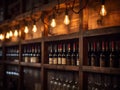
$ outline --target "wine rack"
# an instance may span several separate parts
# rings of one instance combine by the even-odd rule
[[[41,44],[39,43],[35,43],[33,44],[28,44],[22,45],[22,58],[23,56],[22,61],[22,62],[31,63],[41,63]]]
[[[20,54],[19,50],[19,46],[17,45],[13,46],[9,46],[5,47],[5,51],[7,51],[5,53],[6,61],[17,62],[19,62],[19,54]]]
[[[0,53],[2,53],[1,57],[4,61],[0,63],[4,66],[4,70],[6,79],[4,80],[5,84],[4,86],[8,85],[8,87],[5,87],[5,90],[9,90],[8,82],[12,81],[13,82],[17,80],[19,81],[16,84],[20,83],[18,84],[20,85],[15,85],[19,88],[14,90],[42,90],[63,90],[71,88],[73,90],[119,90],[120,86],[119,81],[120,83],[120,77],[119,79],[120,71],[120,42],[119,37],[120,39],[120,34],[119,30],[114,30],[109,29],[111,30],[106,30],[106,32],[100,31],[101,30],[86,31],[80,34],[76,33],[72,34],[55,36],[47,37],[31,40],[25,40],[15,43],[4,43],[2,48],[0,48]],[[16,62],[16,58],[18,63],[11,63],[12,60],[12,62]],[[11,66],[16,68],[15,70],[12,68],[11,70]],[[15,71],[17,69],[19,71]],[[16,79],[12,78],[15,77]]]
[[[97,40],[93,39],[96,37],[91,37],[88,39],[86,39],[88,40],[84,43],[87,44],[87,49],[86,51],[88,52],[87,55],[88,56],[84,62],[84,65],[92,66],[103,67],[108,67],[119,68],[120,64],[120,40],[117,40],[117,37],[113,36],[115,37],[113,38],[109,36],[105,38],[107,39],[105,39],[102,37],[98,36],[98,38],[97,36],[98,40],[96,39]]]
[[[78,39],[69,39],[71,40],[67,39],[69,40],[61,40],[57,41],[47,42],[46,45],[48,47],[47,50],[48,51],[47,55],[48,57],[45,63],[55,65],[66,65],[75,66],[79,66],[79,53],[78,49],[79,51]]]

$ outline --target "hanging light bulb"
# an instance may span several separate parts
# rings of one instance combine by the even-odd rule
[[[70,19],[69,19],[67,7],[65,13],[64,23],[67,25],[70,23]]]
[[[10,31],[9,34],[10,37],[14,36],[13,35],[12,31]]]
[[[29,32],[28,26],[26,24],[24,31],[26,34]]]
[[[1,40],[4,40],[4,36],[5,35],[1,34]]]
[[[10,37],[9,32],[7,32],[6,35],[6,39],[9,39]]]
[[[100,11],[100,15],[102,16],[106,16],[107,14],[107,12],[105,6],[105,0],[102,0],[102,3]]]
[[[55,15],[53,13],[53,17],[50,25],[52,26],[50,27],[55,27],[56,26]]]
[[[14,32],[14,36],[17,37],[18,35],[18,31],[16,29]]]
[[[35,32],[37,31],[37,28],[35,20],[34,22],[32,31]]]

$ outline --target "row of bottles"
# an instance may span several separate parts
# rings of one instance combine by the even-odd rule
[[[14,46],[10,47],[6,47],[6,59],[10,61],[14,61],[18,62],[19,60],[19,46]]]
[[[18,57],[19,55],[19,47],[17,46],[13,46],[11,47],[7,47],[6,50],[6,56],[9,57]]]
[[[78,41],[76,40],[72,42],[66,42],[68,43],[64,42],[61,43],[61,42],[50,43],[48,47],[48,50],[49,54],[48,52],[49,62],[47,63],[51,64],[66,65],[79,65],[79,54],[78,50],[79,52]]]
[[[40,44],[29,44],[27,45],[23,45],[23,50],[22,48],[23,52],[22,54],[23,58],[23,61],[26,62],[36,63],[41,62],[39,60],[41,56],[41,48]]]
[[[120,77],[119,76],[111,75],[97,74],[89,73],[88,76],[88,90],[120,90]]]
[[[108,67],[120,67],[120,42],[118,41],[100,41],[96,42],[88,42],[88,65],[93,66]]]

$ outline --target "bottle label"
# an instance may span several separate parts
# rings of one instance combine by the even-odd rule
[[[75,65],[76,61],[75,63],[75,59],[72,59],[71,61],[71,65]]]
[[[52,58],[49,58],[49,64],[53,64],[53,62]]]
[[[62,64],[65,65],[66,63],[66,58],[62,58]]]
[[[110,58],[110,67],[114,67],[114,62],[115,60],[113,55],[111,55]]]
[[[91,57],[91,66],[95,66],[95,57]]]
[[[54,58],[53,63],[53,64],[57,64],[57,58]]]
[[[105,67],[105,55],[101,55],[100,58],[100,67]]]
[[[62,58],[58,57],[58,64],[62,64]]]
[[[80,65],[80,61],[78,59],[76,65],[79,66]]]

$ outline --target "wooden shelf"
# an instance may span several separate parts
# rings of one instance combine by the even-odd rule
[[[15,41],[17,42],[5,42],[5,46],[12,46],[19,45],[19,41]]]
[[[79,32],[77,32],[75,33],[63,35],[51,36],[44,38],[44,41],[56,41],[69,39],[74,39],[79,38]]]
[[[107,35],[116,34],[120,34],[120,26],[116,26],[112,27],[104,28],[91,30],[84,31],[83,36],[86,37],[96,36],[103,35]]]
[[[47,70],[48,69],[60,70],[73,71],[79,71],[79,66],[74,66],[62,65],[56,65],[44,64],[44,66]]]
[[[19,62],[9,61],[4,61],[5,64],[15,65],[19,65]]]
[[[41,68],[41,63],[32,63],[20,62],[20,65],[23,66],[28,67],[32,67]]]
[[[106,67],[102,67],[88,66],[83,66],[82,69],[84,72],[89,72],[100,73],[109,74],[113,74],[120,75],[120,68],[114,68]]]
[[[35,43],[39,43],[44,39],[42,38],[36,38],[38,39],[26,40],[21,40],[21,44],[26,44]]]

